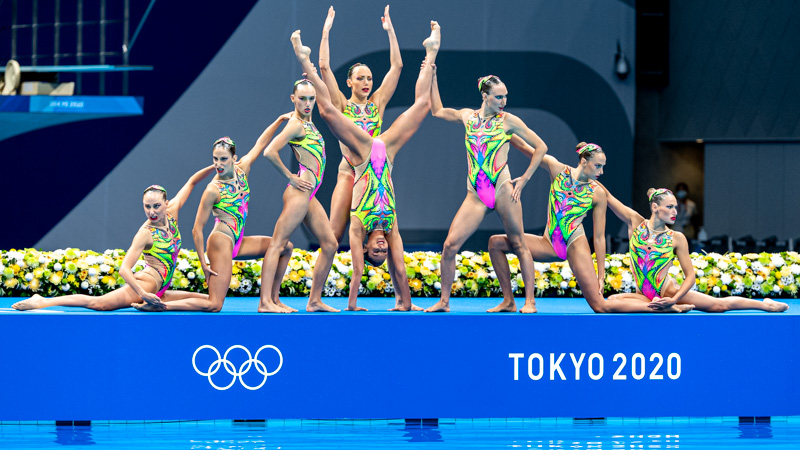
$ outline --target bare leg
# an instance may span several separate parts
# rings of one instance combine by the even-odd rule
[[[333,259],[337,250],[338,244],[330,228],[330,224],[323,208],[317,199],[313,198],[309,204],[309,211],[304,220],[304,224],[320,242],[320,250],[313,269],[312,278],[312,285],[308,303],[306,309],[307,312],[338,312],[340,311],[322,302],[321,295],[331,268]]]
[[[330,217],[331,228],[338,243],[341,245],[349,221],[354,179],[352,173],[339,171],[337,175],[337,183],[333,192],[331,200]]]
[[[647,303],[636,300],[630,300],[618,297],[614,299],[605,300],[599,293],[599,287],[593,261],[586,237],[582,236],[569,246],[567,253],[570,268],[573,272],[587,302],[595,313],[644,313],[667,312],[686,312],[694,308],[690,305],[677,305],[665,310],[652,310]]]
[[[290,38],[297,58],[303,70],[314,85],[317,95],[317,103],[321,117],[326,121],[331,132],[356,156],[356,160],[350,159],[355,164],[362,162],[370,152],[373,138],[344,116],[341,111],[332,104],[330,94],[324,82],[317,73],[310,60],[310,49],[302,45],[300,31],[296,30]]]
[[[695,291],[688,291],[678,302],[679,305],[684,304],[694,305],[697,310],[710,313],[720,313],[735,310],[759,310],[769,312],[782,312],[788,309],[788,304],[781,302],[777,302],[767,298],[762,301],[740,297],[715,298],[703,293]],[[673,283],[669,283],[665,290],[666,296],[671,296],[677,293],[678,288]]]
[[[503,300],[498,306],[492,309],[515,311],[516,307],[511,281],[510,267],[505,254],[511,250],[510,241],[506,235],[495,235],[490,238],[489,243],[489,250],[491,261],[503,294]],[[544,237],[525,233],[524,238],[525,243],[531,254],[533,260],[544,262],[558,261],[559,259],[552,248],[551,244]],[[535,304],[526,304],[519,311],[523,313],[533,313],[537,312]],[[535,291],[535,281],[531,288]],[[526,283],[526,293],[528,288]]]
[[[525,305],[523,309],[532,312],[536,312],[535,301],[535,270],[531,253],[524,239],[524,230],[522,216],[522,208],[520,202],[513,201],[511,183],[506,182],[501,185],[496,194],[496,210],[502,219],[509,243],[514,254],[518,257],[525,287]],[[487,312],[516,312],[516,305],[510,305],[504,302],[496,307],[488,310]]]
[[[449,301],[455,276],[455,257],[462,245],[475,231],[483,219],[487,210],[486,206],[473,193],[468,193],[452,222],[443,249],[440,266],[441,272],[441,298],[436,304],[425,310],[427,312],[449,312]]]
[[[279,272],[278,268],[281,264],[280,260],[289,242],[289,238],[308,213],[310,204],[307,192],[300,191],[291,187],[287,187],[283,196],[284,207],[278,220],[266,254],[262,263],[262,271],[261,276],[262,282],[258,312],[266,312],[281,313],[289,311],[278,305],[273,297],[275,289],[276,280],[281,280],[284,272]],[[280,281],[276,281],[279,289]]]
[[[415,87],[415,103],[397,118],[386,132],[382,133],[379,137],[385,144],[390,161],[393,161],[396,154],[418,129],[430,109],[431,86],[433,77],[433,68],[440,44],[440,29],[438,23],[431,21],[431,35],[423,43],[426,49],[426,59],[420,71]]]
[[[389,248],[389,257],[387,261],[391,278],[395,292],[396,303],[394,308],[389,309],[389,311],[406,311],[413,310],[414,306],[411,301],[411,294],[405,265],[403,243],[396,222],[395,227],[386,237]],[[418,306],[416,310],[422,310]]]
[[[132,303],[141,301],[141,299],[129,286],[125,285],[113,291],[102,296],[93,296],[78,294],[52,298],[44,298],[37,294],[29,299],[15,303],[12,307],[18,310],[28,310],[44,308],[53,306],[72,307],[81,307],[97,311],[111,311],[130,307]],[[136,278],[142,288],[149,292],[153,293],[157,292],[159,286],[155,280],[148,275],[136,273]]]

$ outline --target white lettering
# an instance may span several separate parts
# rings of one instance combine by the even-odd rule
[[[514,358],[514,380],[518,382],[518,361],[519,359],[524,357],[524,353],[510,353],[508,354],[509,358]]]
[[[576,361],[575,357],[573,353],[569,353],[572,361],[575,368],[575,380],[580,380],[580,368],[584,359],[585,355],[585,353],[581,353],[580,357],[581,358]]]
[[[566,380],[563,372],[560,367],[560,364],[566,354],[562,353],[560,355],[556,361],[554,353],[550,353],[550,380],[554,380],[556,370],[559,374],[561,380]]]
[[[539,353],[534,353],[529,356],[528,361],[528,375],[530,379],[535,380],[539,380],[543,377],[544,367],[544,363],[543,358]],[[538,375],[533,375],[533,360],[536,359],[539,361],[539,371]]]
[[[588,363],[588,369],[589,377],[593,380],[598,380],[602,378],[604,371],[604,361],[602,355],[598,353],[593,353],[589,356]],[[593,362],[595,360],[599,361],[598,365],[599,367],[599,371],[595,373]]]

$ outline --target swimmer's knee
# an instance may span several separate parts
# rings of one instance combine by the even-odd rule
[[[287,241],[283,248],[283,251],[290,254],[293,251],[294,247],[293,243],[291,241]]]
[[[443,246],[443,255],[447,255],[449,257],[454,257],[455,253],[459,250],[459,246],[455,242],[448,239],[449,240],[446,240]]]
[[[320,243],[320,251],[327,253],[335,253],[338,248],[338,242],[334,239],[326,239]]]
[[[507,243],[506,237],[502,235],[494,235],[489,238],[488,246],[490,251],[495,250],[505,250]]]
[[[88,309],[91,309],[97,311],[110,311],[111,309],[111,305],[107,302],[106,302],[99,300],[92,300],[87,306]]]

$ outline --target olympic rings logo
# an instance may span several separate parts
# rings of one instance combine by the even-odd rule
[[[281,369],[283,362],[283,358],[282,354],[278,348],[272,345],[265,345],[259,348],[253,357],[247,348],[241,345],[237,345],[231,346],[221,357],[218,350],[214,347],[210,345],[203,345],[194,352],[192,359],[192,363],[195,370],[199,375],[208,377],[208,380],[212,387],[218,390],[226,390],[233,386],[238,378],[242,386],[249,390],[256,390],[261,388],[266,382],[268,377],[274,375]],[[204,349],[209,349],[213,351],[217,357],[216,361],[212,362],[207,372],[200,371],[196,364],[196,358],[198,353]],[[278,355],[280,359],[279,365],[274,371],[268,372],[264,363],[259,360],[260,353],[266,349],[273,349]],[[265,377],[258,386],[251,386],[245,383],[242,376],[250,370],[251,366],[255,366],[256,371]],[[237,370],[233,363],[228,360],[229,353],[235,349],[242,349],[247,355],[247,360],[242,363]],[[233,376],[231,382],[225,386],[217,386],[212,379],[213,375],[218,372],[220,368],[224,368],[227,373]]]

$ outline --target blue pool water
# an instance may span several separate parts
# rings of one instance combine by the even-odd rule
[[[560,419],[441,420],[438,425],[427,425],[400,420],[346,421],[282,420],[252,423],[236,423],[229,421],[216,421],[161,423],[108,423],[89,426],[62,426],[26,424],[0,424],[0,449],[56,449],[89,447],[95,449],[235,449],[240,450],[273,449],[435,449],[439,450],[484,448],[585,449],[755,449],[796,450],[800,445],[800,421],[772,419],[772,423],[741,423],[720,418],[690,419],[614,419],[587,421]]]

